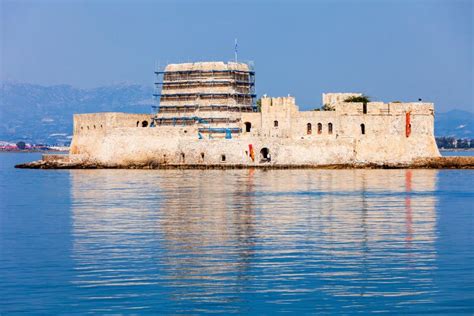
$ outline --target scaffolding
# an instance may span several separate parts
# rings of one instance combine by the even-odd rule
[[[154,97],[156,101],[154,121],[154,126],[167,125],[191,125],[198,124],[199,138],[203,138],[201,133],[216,134],[225,134],[226,138],[232,138],[232,134],[243,132],[238,125],[241,121],[239,112],[256,112],[255,73],[251,64],[239,63],[222,63],[205,62],[201,63],[178,64],[169,65],[162,70],[154,72],[156,76]]]

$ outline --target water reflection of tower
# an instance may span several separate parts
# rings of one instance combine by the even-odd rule
[[[253,201],[254,179],[253,170],[225,171],[174,170],[158,171],[123,170],[72,171],[72,187],[74,243],[73,256],[78,274],[72,282],[82,289],[98,289],[109,286],[121,286],[120,296],[133,295],[134,289],[126,284],[147,286],[166,285],[168,294],[178,301],[183,299],[200,300],[206,295],[217,297],[224,292],[239,292],[246,283],[237,281],[245,278],[254,252],[255,230],[255,213],[258,208]],[[101,299],[101,293],[83,292],[84,297],[91,295],[97,300]]]
[[[237,265],[239,272],[239,278],[244,278],[246,271],[254,254],[255,240],[256,233],[255,228],[255,204],[253,201],[254,197],[252,193],[254,189],[254,177],[255,169],[249,169],[247,174],[244,178],[242,184],[237,186],[235,194],[235,202],[241,205],[240,209],[236,209],[234,213],[235,217],[236,229],[236,236],[237,242],[240,246],[242,251],[239,251],[239,255],[241,264]]]
[[[365,297],[402,296],[417,298],[417,293],[432,288],[429,260],[434,260],[435,197],[432,193],[436,180],[436,170],[413,170],[409,176],[405,170],[286,170],[260,171],[241,170],[229,171],[210,170],[122,171],[74,171],[72,178],[74,245],[73,254],[79,273],[76,281],[82,286],[99,287],[96,276],[99,272],[104,281],[126,282],[133,271],[133,281],[144,285],[158,281],[177,302],[183,300],[212,302],[222,295],[231,300],[257,282],[240,282],[246,278],[268,280],[277,275],[298,275],[298,288],[346,300],[363,293]],[[281,279],[277,289],[281,292],[294,293],[294,284]],[[260,264],[269,257],[281,260],[281,265]],[[407,279],[414,288],[406,289]],[[408,230],[411,235],[408,248]],[[339,287],[331,286],[336,281]]]
[[[218,170],[208,170],[206,171],[186,171],[187,175],[176,179],[163,194],[163,215],[160,225],[164,237],[163,244],[169,254],[165,259],[169,281],[175,290],[172,295],[177,298],[185,297],[191,300],[201,299],[203,295],[209,296],[209,300],[224,292],[240,292],[246,286],[245,282],[236,282],[246,276],[254,252],[255,230],[255,217],[256,207],[253,202],[253,170],[222,171]],[[189,280],[193,280],[193,289],[183,287],[189,284]],[[183,188],[186,193],[182,194]]]

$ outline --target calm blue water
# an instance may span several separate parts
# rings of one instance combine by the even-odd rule
[[[441,151],[441,155],[444,156],[474,156],[474,150],[471,150],[467,151]]]
[[[474,314],[474,170],[281,170],[269,171],[237,170],[185,171],[163,170],[71,170],[53,171],[12,169],[14,163],[33,160],[38,154],[0,154],[0,315],[21,312],[31,314],[82,314],[86,313],[159,314],[241,313],[266,314],[285,312],[310,314],[325,313],[351,314],[373,312],[385,312],[401,314]]]

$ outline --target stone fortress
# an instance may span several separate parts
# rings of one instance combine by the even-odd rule
[[[324,110],[300,111],[293,97],[262,97],[257,108],[256,103],[254,72],[246,63],[201,62],[169,65],[163,71],[157,72],[156,92],[155,96],[159,101],[154,114],[102,113],[74,115],[74,133],[69,159],[77,161],[83,160],[109,166],[146,165],[167,165],[292,166],[313,166],[326,165],[408,163],[416,159],[440,156],[434,137],[434,108],[432,103],[416,102],[409,103],[391,102],[345,102],[349,98],[362,94],[332,93],[323,94]]]
[[[418,102],[405,103],[395,102],[345,102],[349,98],[362,94],[334,93],[323,94],[324,109],[305,111],[300,111],[293,97],[262,97],[257,107],[256,102],[254,72],[246,63],[201,62],[199,63],[170,64],[163,71],[157,72],[156,92],[155,96],[159,101],[154,114],[100,113],[74,115],[74,133],[69,159],[77,161],[92,161],[103,166],[152,165],[156,166],[165,165],[293,166],[348,165],[410,163],[416,159],[440,156],[434,137],[434,108],[432,103]]]

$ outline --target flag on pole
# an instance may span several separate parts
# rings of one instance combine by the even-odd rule
[[[237,59],[238,46],[237,39],[236,37],[235,41],[234,56],[235,54],[234,58],[235,56],[235,61],[237,64],[238,57]]]

